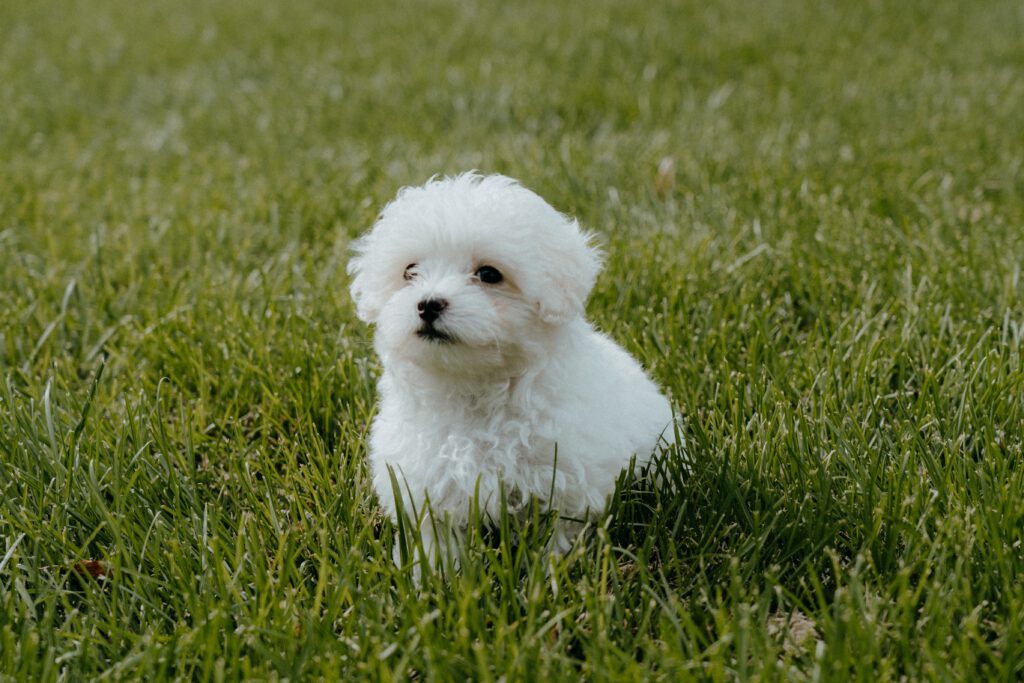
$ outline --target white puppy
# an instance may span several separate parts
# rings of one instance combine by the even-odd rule
[[[361,320],[376,325],[375,346],[383,365],[379,411],[372,425],[369,447],[374,487],[386,512],[396,519],[399,509],[421,516],[427,502],[434,516],[445,516],[453,539],[465,525],[475,495],[481,512],[497,519],[503,494],[509,512],[519,513],[533,496],[562,517],[551,544],[557,551],[567,550],[584,521],[602,513],[618,476],[634,455],[643,464],[659,446],[674,442],[673,413],[669,403],[632,357],[584,320],[584,305],[600,267],[600,256],[575,221],[560,214],[537,195],[508,177],[468,173],[401,190],[396,199],[386,206],[371,231],[355,243],[349,272],[354,278],[350,289]],[[419,526],[428,556],[440,549],[429,520]],[[393,471],[401,492],[400,509],[391,477]]]

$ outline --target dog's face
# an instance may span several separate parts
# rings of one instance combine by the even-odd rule
[[[547,336],[547,332],[580,316],[600,266],[599,256],[575,222],[561,215],[541,198],[507,177],[466,174],[432,181],[421,187],[403,189],[383,211],[373,229],[355,244],[348,272],[354,276],[351,291],[360,319],[377,326],[376,343],[384,361],[401,360],[449,372],[490,371],[521,359],[526,348]]]

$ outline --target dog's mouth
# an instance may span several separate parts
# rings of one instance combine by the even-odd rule
[[[454,343],[455,339],[451,335],[436,328],[431,324],[427,323],[422,326],[416,333],[418,337],[435,343],[444,344]]]

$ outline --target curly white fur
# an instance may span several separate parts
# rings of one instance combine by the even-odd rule
[[[562,522],[553,541],[554,549],[567,550],[582,521],[602,513],[618,476],[634,455],[643,463],[658,446],[672,443],[674,432],[670,404],[633,358],[584,320],[584,304],[600,268],[600,255],[575,221],[560,214],[538,196],[508,177],[467,173],[404,189],[384,209],[372,230],[355,244],[349,272],[354,278],[350,289],[361,319],[376,326],[375,346],[384,367],[379,384],[380,408],[372,426],[369,446],[374,486],[384,508],[394,519],[399,512],[389,468],[399,479],[404,510],[420,512],[426,503],[453,523],[454,536],[465,523],[475,494],[481,511],[497,518],[504,485],[506,506],[518,513],[533,496],[574,522]],[[420,310],[428,300],[445,304],[434,321]],[[421,528],[428,554],[435,545],[427,524]],[[479,270],[487,265],[502,275],[495,284],[493,274]]]

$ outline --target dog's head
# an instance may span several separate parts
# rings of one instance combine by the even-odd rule
[[[370,232],[355,243],[348,271],[353,277],[351,291],[360,319],[377,327],[377,348],[388,357],[396,355],[418,364],[455,366],[501,366],[538,336],[580,317],[600,267],[599,253],[574,221],[560,214],[537,195],[506,176],[468,174],[432,180],[420,187],[404,188],[384,209]]]

